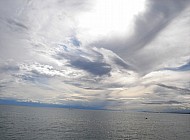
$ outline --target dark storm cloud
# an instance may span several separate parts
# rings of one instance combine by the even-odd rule
[[[175,91],[180,91],[180,93],[186,95],[186,94],[189,95],[190,93],[190,89],[185,88],[181,88],[174,86],[170,86],[163,84],[157,84],[158,86],[163,87],[168,89],[177,90]]]

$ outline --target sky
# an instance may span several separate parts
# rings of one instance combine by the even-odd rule
[[[66,106],[72,106],[80,108],[90,108],[120,110],[161,111],[182,110],[186,111],[190,110],[190,46],[189,42],[190,38],[190,0],[184,0],[92,0],[45,0],[41,1],[37,0],[0,0],[0,99],[7,101],[12,100],[18,102],[56,104]]]

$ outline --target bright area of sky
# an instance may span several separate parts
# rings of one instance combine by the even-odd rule
[[[134,20],[135,16],[136,15],[137,15],[145,10],[145,4],[144,0],[135,0],[131,1],[121,0],[115,1],[117,0],[96,0],[98,1],[94,1],[94,6],[90,10],[86,12],[87,11],[82,12],[78,18],[78,27],[81,32],[85,32],[85,39],[87,35],[89,35],[95,39],[93,40],[96,40],[100,37],[107,36],[115,34],[122,35],[130,34],[132,32],[133,28],[132,21]]]
[[[84,108],[131,110],[162,111],[190,111],[190,83],[189,79],[190,75],[190,48],[189,44],[190,36],[190,1],[180,0],[96,0],[91,1],[85,0],[47,0],[43,1],[33,0],[2,0],[0,3],[0,99],[5,101],[11,100],[21,102],[32,102],[54,104]]]

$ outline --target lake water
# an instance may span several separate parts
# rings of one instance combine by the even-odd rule
[[[147,140],[151,139],[156,140],[190,140],[190,115],[186,114],[178,114],[156,113],[136,113],[116,111],[105,111],[83,110],[70,109],[56,108],[40,108],[32,107],[16,106],[0,105],[0,140],[107,140],[105,139],[121,140],[125,139],[126,140]]]

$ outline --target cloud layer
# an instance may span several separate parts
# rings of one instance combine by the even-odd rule
[[[93,9],[94,3],[84,0],[79,1],[75,0],[52,1],[48,0],[42,2],[37,0],[27,1],[28,0],[16,1],[5,0],[0,2],[0,99],[13,99],[19,101],[28,101],[44,103],[48,103],[86,107],[97,107],[101,109],[147,110],[166,110],[171,109],[186,110],[190,110],[190,88],[189,83],[190,71],[190,48],[189,44],[190,36],[190,5],[189,1],[168,0],[164,1],[148,0],[144,3],[145,10],[135,15],[129,27],[134,31],[126,34],[112,34],[108,36],[101,36],[96,38],[90,39],[91,35],[83,36],[86,34],[78,24],[82,13],[88,12]],[[87,39],[91,40],[87,43]]]

